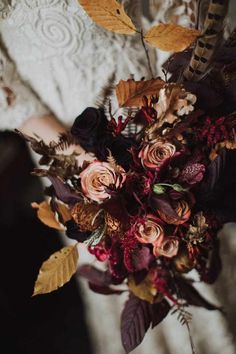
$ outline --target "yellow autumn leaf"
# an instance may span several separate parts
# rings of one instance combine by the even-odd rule
[[[153,79],[144,81],[135,81],[131,79],[125,81],[121,80],[116,87],[116,94],[118,101],[120,107],[141,107],[143,103],[142,102],[143,96],[147,96],[148,98],[153,95],[158,95],[160,90],[165,84],[164,80],[158,79]]]
[[[39,204],[35,202],[30,205],[34,208],[37,209],[37,216],[41,222],[50,227],[61,231],[65,229],[63,225],[58,221],[56,217],[56,213],[53,212],[48,202],[46,201],[43,202]],[[62,217],[64,222],[66,222],[72,218],[69,210],[65,205],[61,203],[57,203],[58,209]]]
[[[144,39],[151,45],[155,47],[164,51],[172,52],[180,52],[186,49],[200,34],[199,30],[186,28],[178,25],[172,24],[160,24],[153,27],[145,34]]]
[[[79,257],[77,247],[77,243],[76,245],[64,247],[60,251],[56,252],[49,257],[49,259],[44,262],[41,267],[35,284],[33,296],[41,294],[49,293],[61,287],[71,279],[72,275],[76,272],[78,259]]]
[[[108,30],[116,33],[125,34],[133,34],[137,31],[134,24],[130,18],[125,12],[123,5],[119,4],[116,0],[79,0],[80,5],[82,6],[87,13],[93,20],[97,24],[102,27]]]
[[[50,227],[59,230],[64,230],[64,228],[57,220],[55,214],[51,209],[50,204],[49,206],[48,202],[45,201],[39,204],[37,203],[32,203],[31,206],[36,209],[37,209],[37,216],[41,222]]]
[[[152,304],[156,302],[161,301],[163,296],[157,292],[156,288],[153,285],[148,276],[140,283],[136,284],[134,279],[131,275],[128,280],[128,285],[129,289],[135,296]]]

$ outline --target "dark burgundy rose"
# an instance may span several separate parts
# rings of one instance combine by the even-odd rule
[[[109,154],[109,149],[118,164],[124,168],[125,170],[129,170],[131,164],[133,159],[131,154],[129,150],[136,145],[135,141],[133,139],[127,138],[121,135],[115,137],[110,133],[108,133],[103,135],[103,136],[97,144],[95,154],[99,160],[104,161],[106,160]]]
[[[101,139],[104,134],[104,131],[107,129],[108,121],[104,112],[103,108],[98,109],[90,107],[81,112],[83,113],[77,117],[71,129],[72,135],[76,137],[81,145],[86,151],[91,152],[95,152],[95,150],[99,140]]]
[[[66,235],[70,238],[82,243],[83,242],[89,238],[91,234],[91,233],[89,230],[88,232],[80,231],[79,226],[72,220],[70,220],[65,224],[67,229],[66,231]]]

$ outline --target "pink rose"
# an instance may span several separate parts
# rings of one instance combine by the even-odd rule
[[[144,167],[151,169],[155,169],[161,167],[164,163],[164,162],[172,157],[176,152],[176,148],[173,144],[166,142],[163,140],[159,140],[155,142],[144,146],[143,147],[139,153],[139,157]]]
[[[135,235],[139,242],[144,243],[150,243],[161,244],[164,238],[164,232],[162,227],[160,224],[160,220],[153,215],[149,214],[145,219],[143,222],[138,222],[135,229]]]
[[[154,244],[153,253],[156,256],[164,256],[170,258],[171,258],[177,255],[179,247],[179,241],[176,237],[172,236],[171,237],[165,238],[161,244],[157,243],[158,244]]]
[[[86,197],[96,202],[101,203],[107,199],[111,198],[111,190],[116,190],[121,188],[126,178],[125,170],[121,167],[119,165],[116,171],[110,164],[106,162],[95,161],[90,163],[88,167],[80,173],[82,191]]]

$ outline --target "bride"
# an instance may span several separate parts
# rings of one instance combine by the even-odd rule
[[[59,133],[63,132],[73,121],[84,108],[95,104],[100,92],[115,72],[116,81],[133,77],[138,80],[143,77],[150,78],[145,52],[138,38],[109,33],[93,23],[76,0],[0,0],[0,21],[1,41],[0,57],[2,80],[0,90],[0,126],[1,130],[18,128],[25,133],[31,135],[35,133],[47,142],[57,139]],[[224,303],[228,314],[227,320],[218,313],[205,310],[190,308],[193,314],[192,331],[196,346],[201,354],[235,354],[236,315],[235,296],[230,295],[234,290],[233,283],[236,279],[233,271],[235,246],[233,225],[230,225],[221,232],[227,234],[227,243],[224,239],[221,251],[225,269],[214,289],[201,284],[198,286],[209,300]],[[78,279],[82,283],[84,299],[89,327],[94,344],[94,354],[123,354],[119,331],[119,318],[126,295],[109,297],[92,293],[82,281]],[[137,27],[150,26],[150,22],[174,21],[187,26],[192,26],[194,10],[197,0],[154,0],[150,1],[132,0],[121,0]],[[156,352],[163,354],[190,354],[188,335],[173,316],[169,317],[153,331],[149,331],[142,344],[133,352],[137,354]],[[149,50],[154,77],[161,73],[161,62],[166,58],[157,51]],[[80,251],[81,263],[93,261],[84,251]]]

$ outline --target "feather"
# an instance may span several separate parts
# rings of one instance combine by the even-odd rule
[[[99,108],[104,108],[108,100],[112,95],[115,88],[114,82],[115,83],[116,76],[115,72],[113,72],[108,81],[106,86],[104,87],[103,88],[98,97],[96,101],[96,106]]]
[[[194,81],[198,81],[206,75],[213,60],[216,50],[219,46],[219,44],[222,39],[224,20],[228,10],[229,0],[210,0],[208,10],[204,22],[202,32],[202,36],[198,39],[191,58],[189,65],[184,72],[185,79]]]

